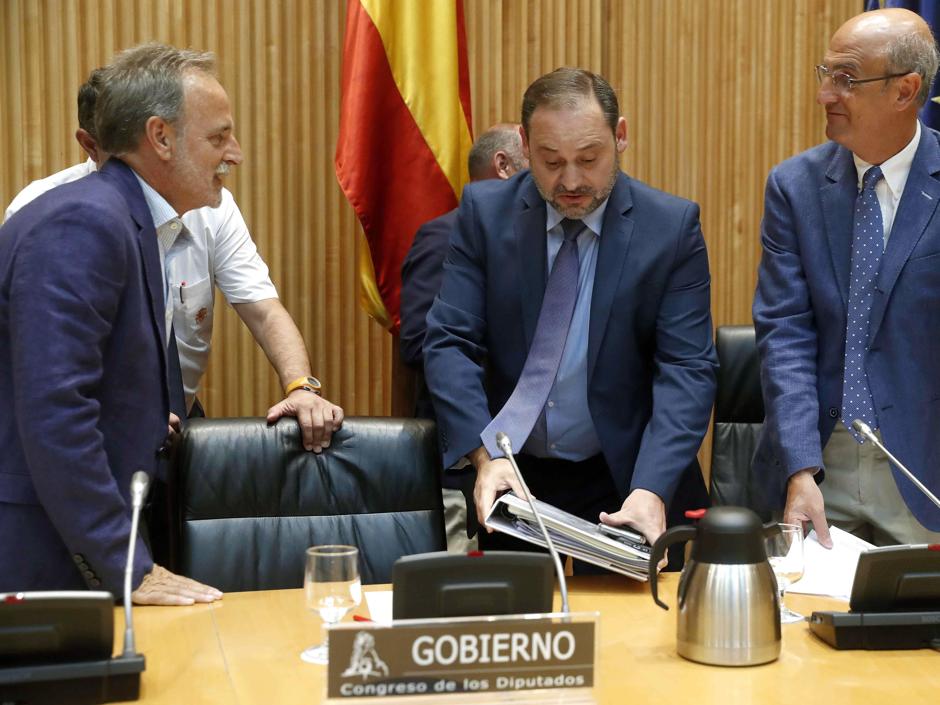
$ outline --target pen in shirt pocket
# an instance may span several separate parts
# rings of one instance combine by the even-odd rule
[[[186,281],[184,281],[180,283],[179,291],[180,297],[180,302],[183,303],[184,299],[183,292],[186,285]]]

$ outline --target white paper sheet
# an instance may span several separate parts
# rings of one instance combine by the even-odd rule
[[[375,622],[386,624],[391,624],[393,612],[392,590],[384,590],[382,591],[368,591],[364,592],[369,610],[370,618]]]
[[[830,533],[833,543],[833,549],[827,549],[818,542],[815,530],[810,532],[804,540],[804,574],[802,578],[788,587],[787,592],[828,596],[848,601],[850,597],[857,563],[861,552],[875,547],[869,543],[835,527],[830,527]]]

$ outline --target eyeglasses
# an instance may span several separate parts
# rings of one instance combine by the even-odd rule
[[[841,93],[847,93],[852,91],[857,85],[900,77],[911,73],[906,71],[872,78],[858,79],[854,78],[843,72],[833,71],[823,65],[815,65],[815,71],[817,79],[821,85],[827,77],[831,80],[834,88]]]

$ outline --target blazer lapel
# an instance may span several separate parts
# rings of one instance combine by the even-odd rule
[[[140,226],[138,234],[138,240],[144,266],[144,272],[149,295],[152,314],[159,338],[161,350],[165,353],[167,337],[165,311],[165,302],[163,276],[160,270],[160,258],[159,247],[155,230],[148,210],[147,217],[149,222],[142,223],[137,221]]]
[[[886,306],[898,277],[914,248],[922,236],[940,201],[940,185],[935,176],[940,170],[940,148],[933,133],[922,127],[921,137],[895,218],[875,283],[876,296],[873,302],[869,330],[869,341],[874,339],[884,317]]]
[[[851,260],[851,243],[853,234],[855,201],[858,193],[858,178],[851,152],[839,146],[826,172],[826,177],[830,182],[821,188],[820,193],[825,224],[830,253],[838,287],[842,298],[844,308],[847,310]]]
[[[528,186],[522,197],[522,208],[514,220],[514,232],[516,244],[516,271],[520,278],[520,286],[523,330],[526,343],[526,351],[530,348],[533,340],[547,280],[547,254],[546,209],[545,204],[530,175]]]
[[[139,229],[137,234],[153,324],[159,341],[160,355],[165,369],[166,363],[166,346],[165,301],[162,268],[158,242],[151,214],[139,183],[131,168],[116,158],[111,158],[102,171],[114,177],[127,202],[132,217]]]
[[[618,287],[634,230],[634,223],[628,214],[632,207],[632,197],[629,184],[629,178],[621,172],[618,176],[614,188],[611,193],[604,216],[597,258],[591,304],[587,360],[587,374],[590,381],[609,318],[615,294]]]

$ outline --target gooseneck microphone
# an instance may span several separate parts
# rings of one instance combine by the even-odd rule
[[[860,419],[855,419],[852,423],[853,429],[868,440],[885,453],[892,463],[926,496],[940,509],[940,500],[909,470],[885,447],[873,432],[871,428]]]
[[[149,485],[149,477],[146,472],[139,470],[132,476],[130,492],[132,507],[132,518],[127,559],[125,569],[124,586],[125,631],[123,656],[135,655],[136,651],[132,618],[132,591],[131,587],[136,541],[138,535],[139,517]]]
[[[73,705],[97,705],[101,703],[134,701],[139,699],[141,674],[146,668],[145,656],[136,652],[131,612],[131,582],[140,513],[149,482],[146,472],[138,471],[132,477],[131,492],[132,517],[124,584],[125,632],[123,653],[114,657],[114,595],[109,591],[68,591],[12,593],[0,599],[0,621],[4,622],[0,650],[8,654],[9,644],[15,644],[14,654],[21,654],[23,658],[8,665],[0,656],[0,703],[60,703],[66,700]]]
[[[495,436],[497,445],[509,461],[524,492],[527,501],[535,517],[543,538],[545,539],[548,549],[554,563],[560,589],[562,604],[562,613],[570,613],[566,581],[560,557],[536,507],[533,501],[528,487],[516,462],[509,437],[504,432],[497,432]]]

